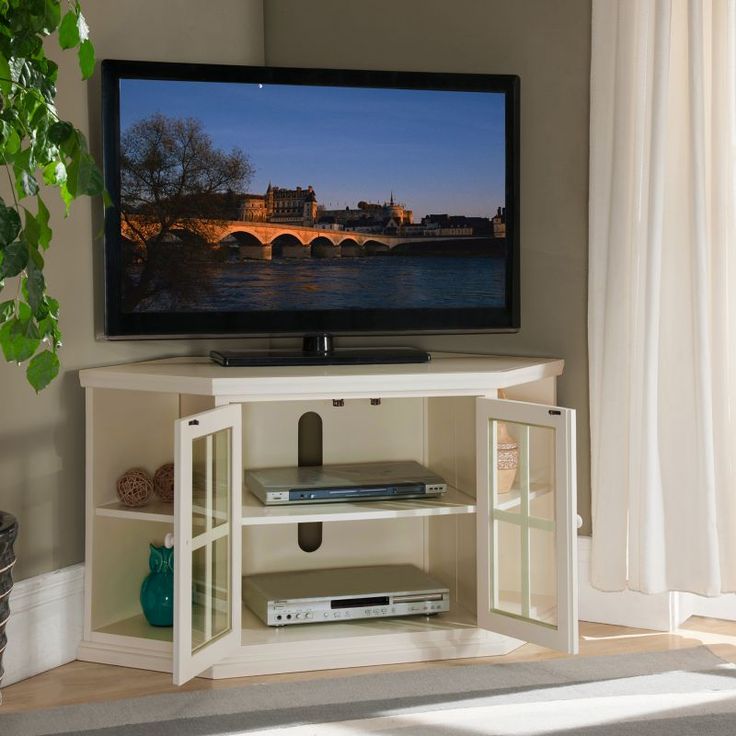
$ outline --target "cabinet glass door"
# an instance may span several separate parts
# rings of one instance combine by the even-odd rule
[[[182,684],[220,660],[241,643],[241,594],[240,563],[242,502],[241,479],[242,470],[241,409],[239,405],[229,405],[180,419],[176,422],[175,453],[175,549],[174,684]]]
[[[569,409],[507,400],[478,399],[476,408],[478,480],[477,516],[478,568],[478,626],[509,636],[571,653],[577,653],[578,641],[577,617],[575,412]]]

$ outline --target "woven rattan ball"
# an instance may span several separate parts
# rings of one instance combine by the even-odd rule
[[[131,507],[139,507],[145,505],[151,500],[153,493],[153,483],[149,475],[145,470],[139,468],[135,468],[127,471],[117,480],[117,492],[121,502],[125,505]]]
[[[166,463],[157,469],[153,478],[154,489],[161,501],[170,503],[174,501],[174,467],[173,463]]]

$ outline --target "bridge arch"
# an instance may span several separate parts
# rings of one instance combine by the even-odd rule
[[[221,239],[218,244],[224,252],[224,256],[229,259],[233,257],[243,260],[248,260],[252,259],[261,260],[269,257],[263,244],[254,234],[246,231],[237,230],[226,233]]]
[[[304,258],[310,256],[310,247],[302,243],[300,239],[293,234],[289,233],[283,233],[274,238],[271,243],[271,248],[272,258]]]
[[[380,242],[376,240],[367,240],[364,244],[364,250],[367,255],[380,255],[385,254],[389,252],[390,248],[387,244]]]
[[[364,254],[364,250],[354,238],[345,238],[340,243],[341,257],[357,257]]]
[[[313,258],[333,258],[340,257],[341,250],[339,245],[335,243],[328,237],[321,235],[311,241],[311,253]]]
[[[164,238],[169,240],[167,242],[180,242],[188,245],[207,246],[207,241],[201,235],[185,227],[179,228],[172,228]]]

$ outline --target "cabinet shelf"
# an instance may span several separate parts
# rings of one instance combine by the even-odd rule
[[[167,503],[156,499],[144,506],[138,507],[130,507],[125,505],[118,501],[114,501],[97,506],[95,512],[97,516],[146,521],[163,522],[173,524],[174,517],[173,512],[173,503]]]
[[[288,506],[265,506],[249,492],[245,491],[242,511],[242,526],[288,524],[311,522],[346,521],[466,514],[476,513],[475,499],[452,487],[442,497],[434,499],[414,499],[378,501],[367,501],[355,503],[334,503]],[[173,523],[173,504],[156,500],[145,506],[132,508],[115,501],[96,507],[96,514],[100,516],[148,521]]]
[[[169,643],[173,641],[173,627],[158,627],[150,625],[142,613],[137,615],[122,619],[96,629],[95,633],[101,635],[109,635],[117,637],[123,637],[151,641]]]
[[[242,520],[243,526],[336,521],[348,521],[378,519],[401,518],[475,513],[475,499],[452,487],[448,487],[447,491],[441,498],[429,499],[414,499],[333,503],[287,506],[265,506],[258,499],[248,492],[244,494],[243,516]]]

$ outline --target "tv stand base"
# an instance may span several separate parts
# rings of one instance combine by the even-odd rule
[[[411,364],[428,362],[431,358],[430,353],[418,349],[405,347],[387,348],[334,348],[332,335],[305,335],[302,350],[275,349],[247,351],[210,351],[210,359],[224,367],[261,366],[338,365],[399,364]]]

